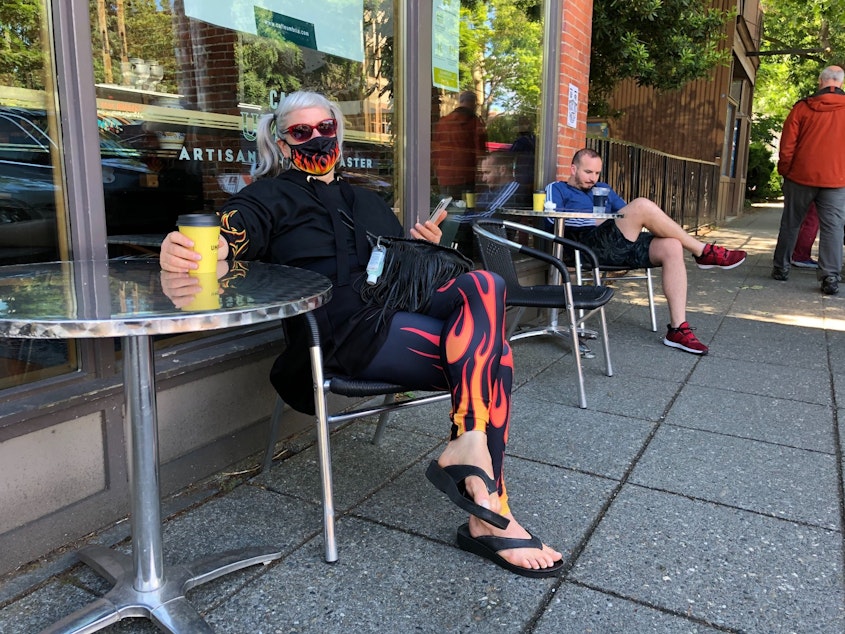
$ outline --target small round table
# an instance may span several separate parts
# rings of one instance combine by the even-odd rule
[[[323,276],[297,268],[253,262],[235,262],[220,279],[203,280],[203,297],[181,310],[162,289],[163,274],[157,260],[131,259],[42,263],[0,267],[0,333],[1,337],[53,339],[122,337],[125,414],[130,495],[131,557],[101,546],[87,546],[80,551],[79,558],[115,585],[109,593],[51,626],[44,632],[91,633],[127,617],[147,617],[165,631],[195,634],[213,631],[184,595],[189,589],[244,567],[276,560],[282,553],[255,547],[213,555],[191,563],[165,567],[163,560],[153,335],[213,330],[283,319],[312,311],[330,299],[331,283]]]

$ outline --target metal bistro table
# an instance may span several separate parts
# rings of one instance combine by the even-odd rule
[[[565,219],[612,219],[623,218],[625,214],[617,213],[595,213],[591,211],[578,210],[554,209],[545,209],[541,211],[524,208],[502,208],[497,211],[498,215],[517,216],[550,219],[554,221],[554,235],[564,237]],[[580,271],[580,257],[576,251],[577,284],[581,284]],[[563,252],[561,245],[556,245],[554,255],[562,260]],[[552,283],[560,283],[559,278],[555,278]],[[553,275],[558,275],[557,271],[553,269]]]
[[[193,634],[213,631],[184,595],[189,589],[245,567],[277,560],[281,553],[255,547],[220,553],[186,564],[165,566],[163,560],[153,335],[204,331],[260,323],[306,313],[324,304],[331,296],[331,283],[321,275],[295,268],[254,262],[234,263],[230,271],[218,281],[223,293],[200,309],[179,310],[162,291],[159,261],[138,259],[42,263],[0,267],[0,336],[16,338],[122,338],[125,415],[130,495],[131,557],[102,546],[90,545],[79,551],[79,558],[115,585],[110,592],[45,630],[51,633],[90,633],[128,617],[148,617],[163,631]]]
[[[506,215],[551,219],[554,221],[556,235],[563,237],[564,233],[564,224],[566,219],[590,218],[595,219],[614,219],[624,217],[624,214],[614,213],[594,213],[590,211],[579,210],[553,209],[545,209],[541,211],[525,208],[501,208],[496,213]]]

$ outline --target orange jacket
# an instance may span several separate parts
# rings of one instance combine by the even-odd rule
[[[432,141],[432,161],[438,182],[442,186],[463,185],[474,191],[478,164],[486,149],[486,130],[481,119],[470,110],[464,107],[459,107],[436,123]]]
[[[845,92],[837,88],[829,87],[819,91],[812,96],[801,100],[795,104],[784,123],[780,144],[779,159],[777,168],[780,175],[798,184],[815,187],[834,188],[845,187],[845,101]]]

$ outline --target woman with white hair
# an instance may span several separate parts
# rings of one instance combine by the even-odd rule
[[[391,210],[374,192],[350,185],[334,171],[342,151],[343,117],[337,105],[316,92],[296,92],[288,95],[273,114],[263,116],[257,129],[259,158],[252,183],[230,198],[222,208],[218,258],[257,260],[311,269],[328,277],[333,283],[333,299],[315,312],[327,370],[358,378],[391,382],[422,390],[449,389],[452,395],[452,436],[441,456],[428,467],[427,477],[471,516],[458,530],[458,545],[520,575],[540,577],[558,574],[564,565],[560,553],[546,546],[515,521],[509,508],[502,467],[509,423],[513,362],[510,348],[504,337],[504,280],[486,271],[470,271],[437,288],[420,312],[406,312],[373,306],[361,297],[371,248],[366,235],[401,236],[402,227]],[[285,401],[304,412],[312,406],[305,336],[290,336],[288,347],[273,368],[270,379]],[[183,233],[171,232],[162,243],[160,266],[166,271],[186,275],[198,265],[192,242]],[[430,220],[412,227],[411,237],[437,243],[442,235],[437,223]]]

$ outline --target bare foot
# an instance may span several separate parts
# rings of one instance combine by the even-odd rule
[[[488,451],[486,434],[481,431],[470,431],[464,433],[456,439],[449,442],[437,462],[442,467],[457,465],[472,465],[480,468],[493,478],[492,460]],[[500,513],[501,507],[498,495],[488,493],[487,488],[482,479],[476,476],[468,476],[464,482],[467,491],[475,503],[496,513]]]
[[[543,543],[542,549],[532,548],[517,548],[498,551],[498,555],[515,566],[537,570],[550,567],[562,559],[562,554]],[[469,522],[470,536],[477,537],[488,535],[498,537],[528,539],[532,536],[514,519],[510,512],[503,515],[511,520],[506,529],[499,529],[474,517],[470,517]]]
[[[489,476],[493,477],[492,462],[486,442],[486,433],[479,431],[470,431],[449,442],[446,448],[439,458],[437,463],[442,467],[463,464],[474,465],[484,470]],[[561,553],[544,544],[542,549],[530,548],[507,549],[498,552],[499,556],[516,566],[533,569],[549,568],[562,558]],[[469,518],[470,535],[475,538],[484,535],[509,538],[528,539],[530,535],[513,517],[511,512],[502,514],[511,521],[506,529],[499,529],[473,516]],[[465,481],[466,490],[476,503],[497,513],[501,513],[501,504],[497,493],[489,494],[483,481],[479,477],[470,476]]]

